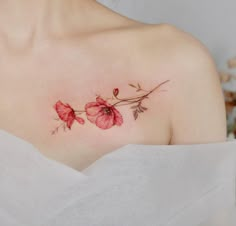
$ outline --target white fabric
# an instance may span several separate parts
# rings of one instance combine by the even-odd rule
[[[235,184],[236,172],[236,140],[230,140],[220,143],[185,145],[157,145],[129,144],[115,150],[103,156],[86,169],[80,172],[62,164],[44,157],[41,153],[30,144],[12,135],[0,130],[0,226],[7,226],[196,226],[218,226],[217,221],[220,226],[236,226]]]

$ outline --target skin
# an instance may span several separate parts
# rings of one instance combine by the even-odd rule
[[[130,143],[143,144],[190,144],[226,141],[226,122],[223,96],[215,64],[207,48],[198,40],[188,33],[168,24],[145,24],[120,15],[93,0],[7,0],[0,0],[0,53],[1,57],[0,68],[0,128],[9,132],[31,143],[44,155],[78,170],[82,170],[104,155],[122,146]],[[162,87],[161,91],[151,93],[149,99],[145,100],[142,104],[149,109],[143,113],[135,120],[132,112],[128,106],[118,106],[124,121],[122,126],[115,126],[107,130],[102,130],[91,123],[87,122],[83,125],[76,123],[72,124],[72,129],[66,132],[61,131],[54,136],[50,133],[59,123],[53,119],[58,116],[52,106],[59,100],[68,103],[76,109],[82,109],[86,103],[95,101],[96,95],[100,95],[106,98],[111,98],[113,89],[118,87],[120,96],[124,98],[132,97],[138,93],[127,84],[140,84],[144,90],[150,90],[167,79],[171,81]]]

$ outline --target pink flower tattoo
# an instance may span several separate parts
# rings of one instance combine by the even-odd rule
[[[136,89],[136,93],[141,91],[145,93],[134,97],[124,98],[118,98],[119,92],[119,88],[113,88],[113,94],[112,98],[107,98],[113,100],[117,100],[117,103],[112,104],[105,100],[99,95],[96,97],[96,101],[85,104],[84,110],[76,110],[66,103],[66,104],[62,103],[59,99],[53,107],[59,117],[54,119],[63,122],[51,132],[53,134],[57,133],[60,127],[63,127],[64,131],[67,129],[71,130],[74,121],[77,121],[78,123],[83,125],[85,122],[85,120],[77,115],[85,113],[88,120],[89,121],[94,124],[99,128],[104,130],[109,129],[114,126],[121,126],[123,123],[123,118],[121,113],[117,109],[118,106],[129,105],[133,105],[130,107],[133,111],[133,114],[135,121],[138,117],[139,113],[142,113],[149,109],[142,105],[143,100],[150,97],[148,96],[161,86],[166,83],[171,80],[166,80],[151,90],[149,91],[142,89],[139,83],[137,85],[129,84],[131,87]],[[161,91],[166,91],[165,89]]]
[[[108,129],[115,125],[119,126],[122,125],[123,121],[123,118],[119,111],[112,105],[108,103],[99,96],[96,98],[96,102],[90,102],[85,105],[85,109],[87,118],[91,123],[93,123],[98,127],[102,129]]]

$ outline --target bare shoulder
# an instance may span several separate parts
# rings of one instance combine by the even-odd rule
[[[164,100],[168,102],[168,112],[170,121],[172,137],[170,143],[172,144],[195,143],[222,142],[226,140],[226,116],[224,100],[216,64],[209,50],[202,42],[192,35],[169,24],[156,25],[146,27],[141,41],[142,45],[140,51],[145,52],[143,61],[148,61],[149,69],[154,73],[148,74],[153,78],[160,76],[168,77],[171,81],[168,87],[168,97]],[[166,75],[159,75],[163,73]]]
[[[160,55],[161,55],[162,59],[171,61],[171,60],[179,62],[182,60],[186,61],[191,65],[193,58],[198,58],[198,63],[202,63],[199,57],[203,57],[202,60],[205,60],[214,64],[214,62],[208,48],[198,39],[191,34],[181,29],[169,24],[141,24],[136,31],[138,33],[135,33],[137,42],[135,43],[139,45],[141,51],[154,59]]]

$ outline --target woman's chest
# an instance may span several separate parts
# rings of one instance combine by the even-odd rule
[[[168,144],[170,138],[169,123],[167,110],[164,106],[162,92],[158,92],[163,88],[156,88],[163,80],[158,79],[154,80],[150,79],[148,70],[143,75],[145,69],[139,64],[123,59],[101,59],[96,62],[93,57],[90,62],[83,60],[77,62],[57,59],[52,60],[48,59],[41,59],[40,63],[30,62],[26,64],[17,63],[14,67],[8,67],[2,68],[1,88],[1,116],[0,123],[2,128],[32,143],[47,157],[60,161],[77,169],[81,169],[104,154],[128,143]]]

